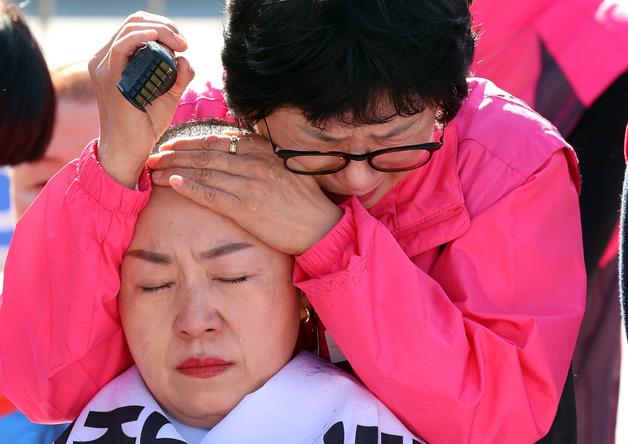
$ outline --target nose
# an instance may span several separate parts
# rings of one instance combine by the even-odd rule
[[[181,288],[178,296],[179,304],[174,326],[176,334],[183,339],[198,339],[207,336],[214,336],[219,334],[222,330],[224,321],[216,303],[216,298],[211,296],[211,291],[206,286],[198,285],[190,285]]]
[[[372,168],[367,161],[361,161],[351,160],[344,169],[335,174],[338,174],[337,180],[343,185],[344,185],[346,192],[342,194],[363,194],[372,190],[372,189],[377,183],[377,178],[380,173]]]

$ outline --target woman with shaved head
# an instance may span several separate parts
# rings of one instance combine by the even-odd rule
[[[225,106],[216,90],[186,95],[177,114],[178,100],[193,74],[185,59],[178,59],[178,82],[143,113],[128,104],[115,85],[131,53],[147,41],[156,39],[174,51],[184,51],[187,44],[172,21],[141,12],[130,17],[90,64],[99,103],[101,137],[84,151],[64,189],[45,192],[23,221],[10,254],[0,323],[18,332],[17,339],[1,335],[0,348],[5,376],[2,386],[34,416],[43,419],[74,418],[94,393],[131,364],[117,310],[119,281],[116,267],[130,242],[139,211],[145,206],[152,186],[144,178],[147,159],[155,186],[165,186],[230,219],[269,247],[295,257],[293,283],[305,293],[320,319],[317,328],[320,355],[353,371],[373,394],[383,401],[416,436],[433,443],[535,442],[543,438],[559,443],[560,430],[551,429],[563,391],[584,307],[585,275],[578,207],[579,179],[575,155],[556,129],[522,102],[485,80],[468,78],[475,42],[467,0],[368,0],[230,0],[227,4],[224,50]],[[211,102],[214,115],[230,113],[245,131],[234,134],[201,136],[167,143],[149,160],[151,149],[173,118],[203,118]],[[54,221],[53,228],[30,240],[20,232],[45,220]],[[26,266],[34,278],[25,283],[17,277]],[[69,250],[62,258],[47,256],[46,251]],[[37,304],[37,316],[28,306]]]

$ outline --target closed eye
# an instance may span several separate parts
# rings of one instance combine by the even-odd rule
[[[168,289],[172,287],[173,283],[167,283],[162,285],[153,287],[141,287],[141,291],[143,292],[150,293],[157,292],[163,290]]]
[[[232,278],[215,278],[214,280],[220,283],[231,284],[237,284],[245,282],[248,280],[248,276],[240,276],[242,277]]]
[[[392,147],[403,146],[421,143],[417,136],[414,132],[409,132],[406,134],[402,134],[384,139],[377,140],[377,145],[378,145],[376,149]]]

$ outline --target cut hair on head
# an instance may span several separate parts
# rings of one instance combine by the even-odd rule
[[[13,166],[24,162],[38,160],[43,156],[52,136],[55,116],[55,95],[47,65],[39,47],[22,16],[20,10],[15,4],[0,0],[0,166],[9,165]]]
[[[236,116],[250,124],[258,121],[282,106],[300,109],[309,122],[320,128],[332,120],[352,125],[384,123],[397,116],[411,116],[429,108],[435,109],[439,122],[447,123],[455,116],[468,93],[466,80],[474,52],[475,37],[468,0],[293,0],[289,1],[263,0],[227,0],[224,37],[225,43],[222,53],[226,99]]]
[[[153,148],[151,154],[159,153],[159,147],[165,143],[180,138],[188,138],[212,135],[221,135],[225,131],[242,132],[242,129],[235,126],[231,123],[223,120],[211,118],[202,120],[189,121],[169,127],[160,138]]]

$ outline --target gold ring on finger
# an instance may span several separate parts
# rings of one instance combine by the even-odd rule
[[[237,149],[240,138],[237,136],[231,136],[230,143],[229,141],[228,153],[233,155],[237,154]]]

